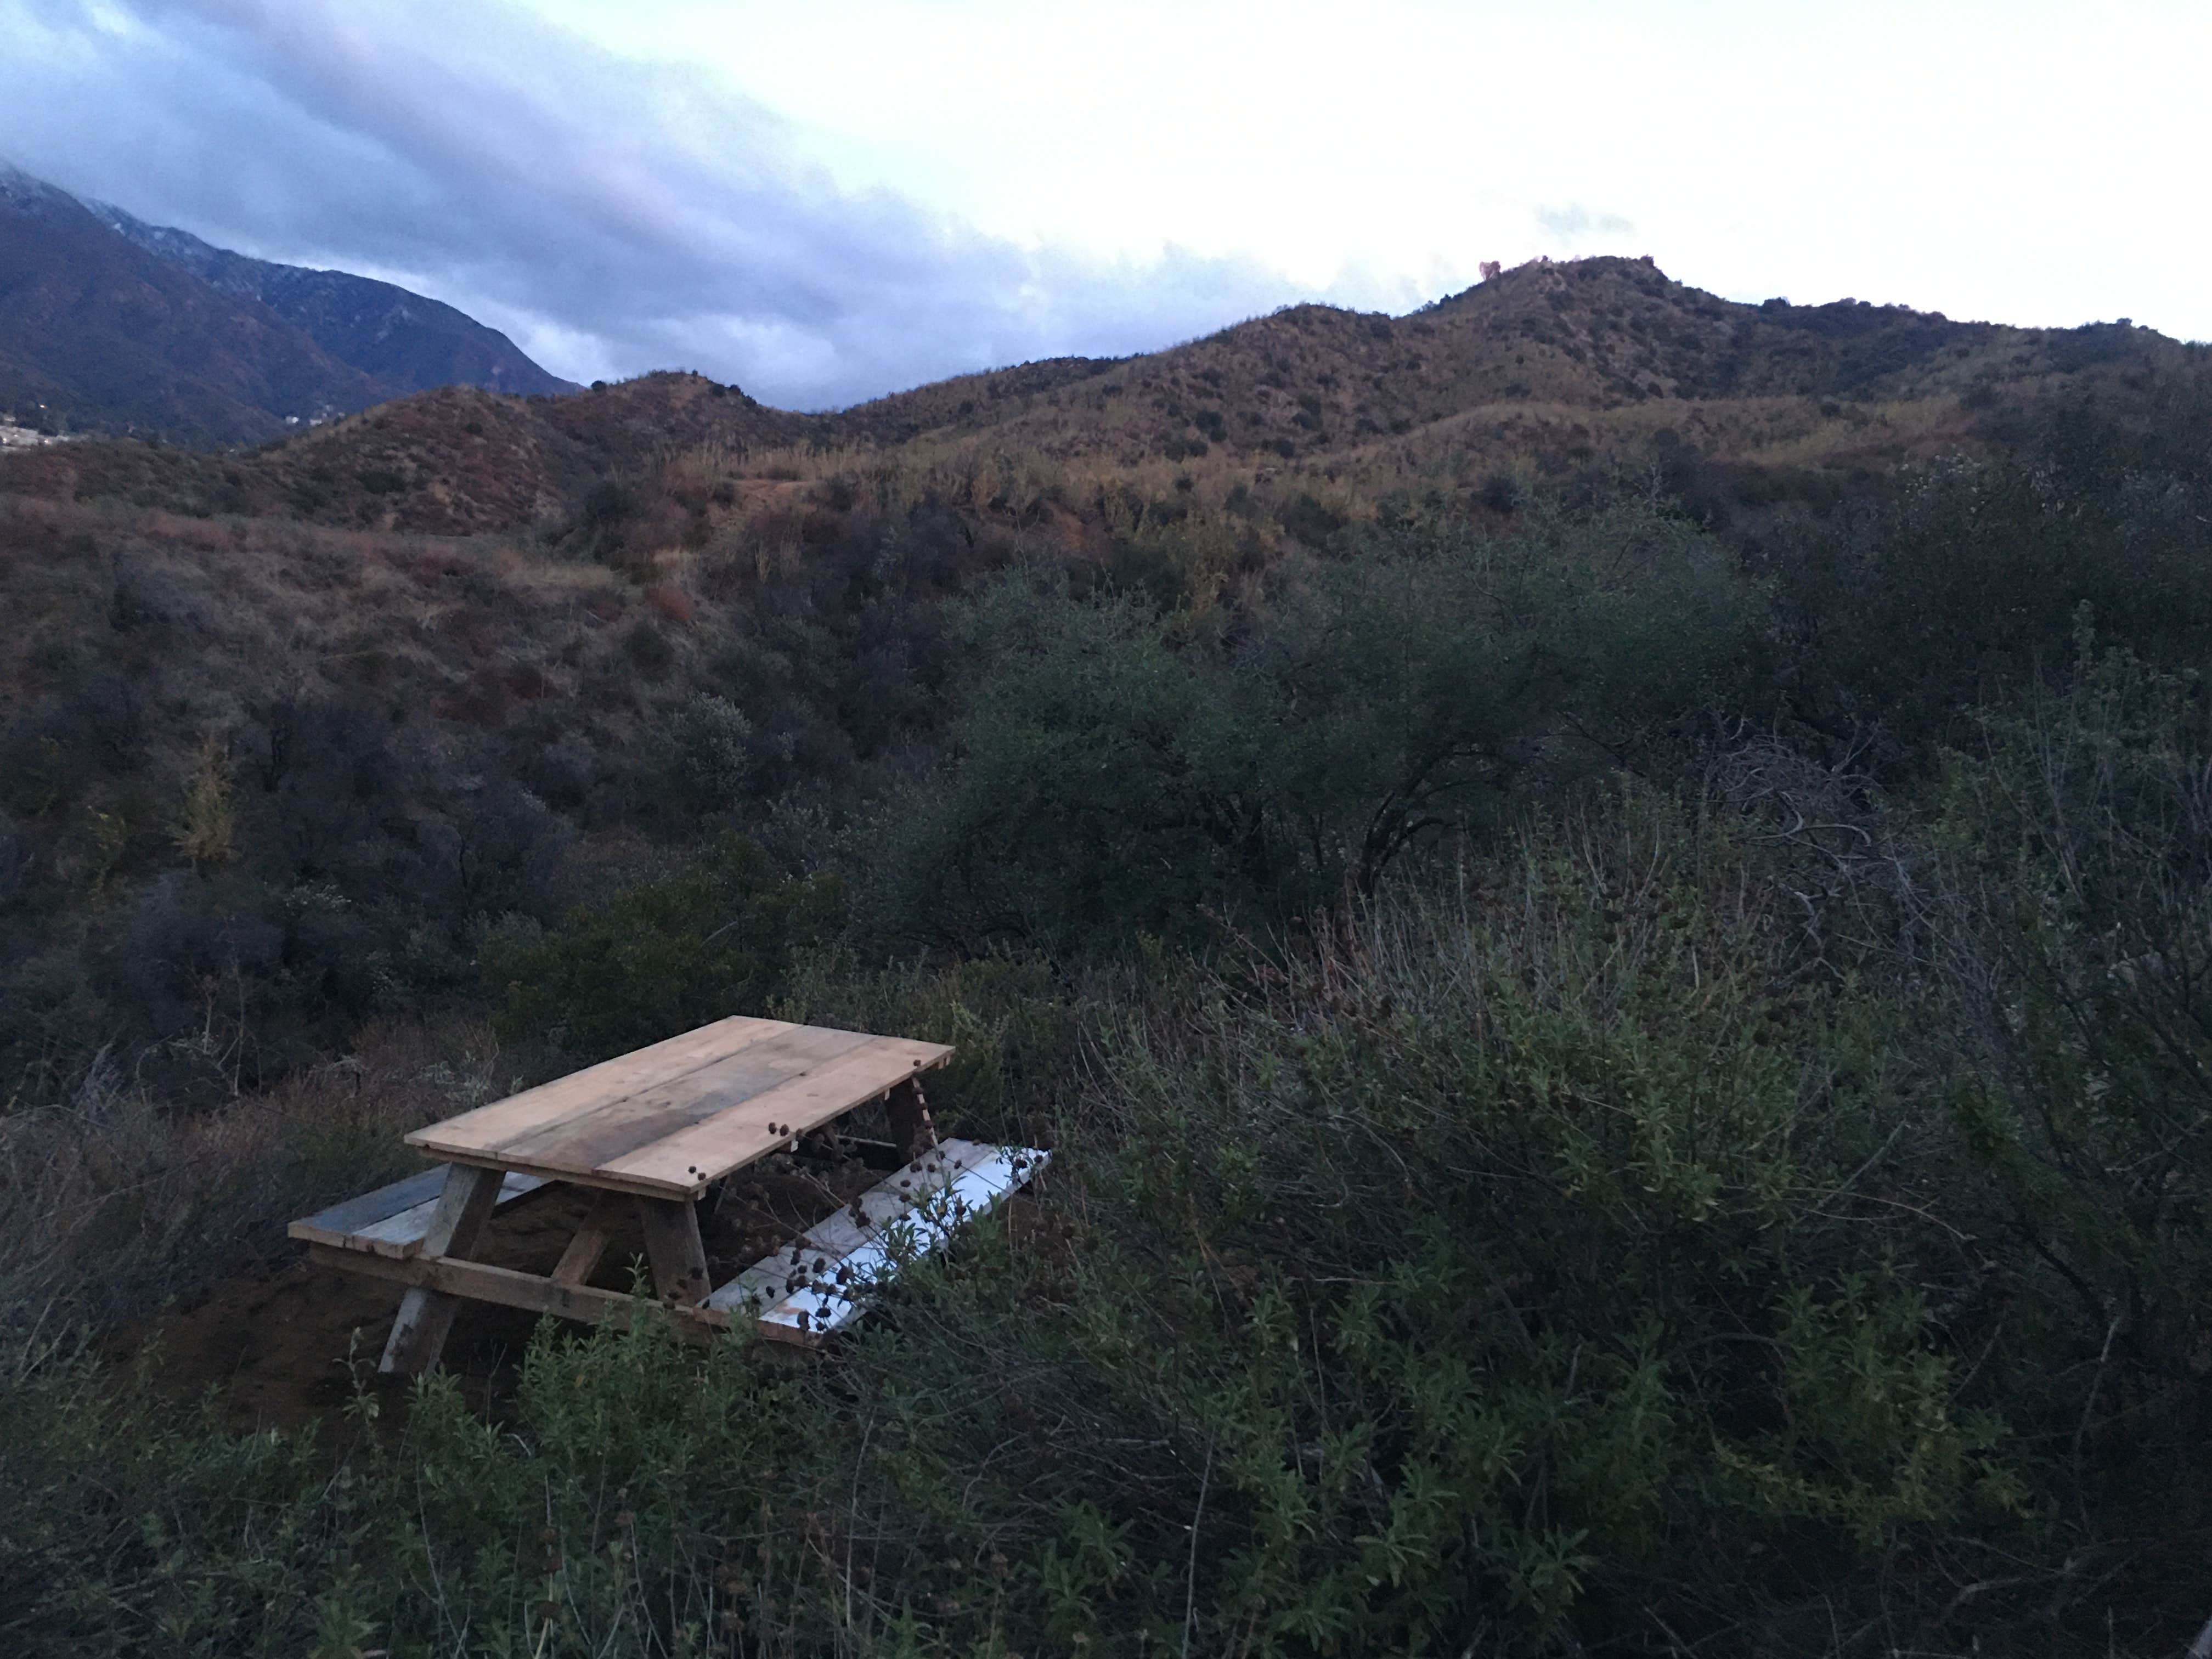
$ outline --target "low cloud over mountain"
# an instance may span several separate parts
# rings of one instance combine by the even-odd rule
[[[677,364],[699,368],[781,406],[829,407],[987,364],[1156,347],[1297,297],[1291,283],[1255,262],[1175,253],[1138,264],[994,238],[883,191],[849,192],[797,157],[787,129],[772,113],[706,81],[605,56],[518,14],[462,15],[412,5],[368,15],[319,0],[137,0],[97,7],[75,0],[0,0],[0,24],[20,46],[13,75],[40,90],[0,113],[0,149],[71,189],[251,252],[385,276],[438,296],[505,331],[541,362],[580,380]],[[91,104],[114,112],[94,135],[52,113]],[[1417,295],[1342,295],[1375,304]]]

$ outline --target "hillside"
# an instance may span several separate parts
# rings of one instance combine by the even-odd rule
[[[1866,307],[1731,307],[1630,260],[1523,267],[1406,319],[1300,307],[1133,360],[1054,362],[973,375],[828,416],[780,412],[701,375],[666,373],[550,399],[453,386],[395,400],[247,452],[94,439],[0,455],[0,597],[19,624],[0,651],[0,760],[31,883],[83,922],[170,862],[170,814],[211,731],[234,757],[268,752],[288,721],[382,720],[375,750],[418,757],[378,784],[388,810],[356,826],[380,868],[424,858],[421,825],[520,790],[549,836],[659,835],[669,822],[668,732],[701,697],[729,702],[753,828],[792,799],[840,799],[941,744],[957,665],[943,609],[1011,565],[1057,564],[1079,590],[1139,590],[1172,608],[1190,640],[1244,639],[1308,580],[1374,538],[1510,533],[1531,508],[1588,510],[1660,490],[1747,568],[1774,568],[1851,502],[1881,505],[1914,463],[1960,455],[2000,463],[2049,442],[2054,413],[2094,403],[2107,447],[2136,428],[2188,432],[2207,391],[2205,354],[2140,330],[2023,331]],[[1847,731],[1924,668],[1883,662],[1871,643],[1845,690],[1793,697],[1802,717]],[[2141,575],[2127,604],[2185,618]],[[289,882],[324,867],[270,852]],[[1861,593],[1857,613],[1881,615],[1887,596]]]
[[[1168,350],[1120,362],[1069,359],[963,378],[866,404],[841,416],[848,430],[887,443],[933,434],[1008,428],[1055,455],[1106,452],[1126,462],[1209,446],[1287,458],[1346,452],[1486,408],[1557,408],[1597,415],[1651,404],[1724,407],[1778,398],[1981,407],[2105,364],[2174,365],[2188,349],[2151,332],[2116,325],[2070,331],[2019,329],[1847,301],[1815,307],[1735,304],[1669,279],[1647,261],[1601,258],[1560,264],[1530,263],[1401,319],[1300,305]]]
[[[643,466],[665,451],[713,442],[738,450],[804,442],[821,429],[813,417],[768,410],[737,391],[694,374],[663,374],[555,398],[513,397],[459,386],[392,400],[252,451],[197,449],[133,441],[88,441],[25,454],[21,468],[0,476],[0,489],[70,499],[112,499],[189,514],[270,516],[326,525],[447,535],[515,530],[574,509],[597,481]]]
[[[149,225],[109,204],[88,201],[88,210],[132,244],[191,273],[220,291],[258,302],[302,329],[331,356],[373,375],[395,396],[448,386],[465,386],[520,394],[554,395],[580,390],[576,384],[550,374],[519,350],[507,337],[451,307],[392,284],[338,270],[310,269],[256,259],[217,248],[182,230]]]
[[[225,294],[124,240],[69,196],[11,170],[0,171],[0,407],[64,429],[141,428],[203,441],[235,441],[282,432],[288,416],[305,422],[335,410],[364,407],[387,395],[373,375],[332,358],[301,331],[256,301]]]
[[[1820,503],[1871,488],[1903,464],[1946,453],[1994,453],[2011,445],[2030,410],[2100,386],[2125,399],[2146,376],[2186,371],[2203,352],[2123,323],[2067,331],[2021,329],[1844,301],[1818,307],[1735,304],[1674,282],[1643,260],[1526,264],[1403,319],[1299,306],[1162,351],[1121,360],[1058,359],[963,376],[823,416],[780,412],[697,375],[659,374],[552,401],[452,390],[401,400],[247,457],[161,454],[134,445],[82,445],[11,472],[14,488],[158,501],[185,510],[290,514],[319,523],[455,533],[517,527],[578,505],[592,485],[666,449],[713,441],[742,455],[796,446],[781,462],[815,473],[962,454],[1083,472],[1188,473],[1218,494],[1283,473],[1370,498],[1394,493],[1469,495],[1507,474],[1551,488],[1656,466],[1708,513]]]
[[[540,369],[501,335],[441,304],[380,282],[245,259],[178,232],[148,227],[110,207],[91,206],[0,162],[0,411],[61,431],[134,432],[204,446],[259,441],[336,416],[447,384],[480,385],[546,395],[574,388]]]
[[[1229,1654],[2174,1654],[2201,1628],[2212,1520],[2212,353],[2123,326],[2031,331],[1869,307],[1732,307],[1628,260],[1522,268],[1403,319],[1301,307],[1139,358],[1026,364],[820,416],[777,411],[696,374],[663,373],[556,398],[447,386],[246,449],[85,438],[0,458],[0,1627],[27,1653],[301,1652]],[[944,1133],[1052,1151],[1046,1178],[886,1287],[872,1315],[802,1364],[472,1305],[457,1317],[447,1374],[406,1390],[373,1374],[398,1291],[300,1259],[283,1224],[416,1168],[407,1131],[737,1011],[950,1044],[929,1107]],[[747,1166],[696,1218],[720,1250],[788,1237],[844,1195],[805,1147]],[[486,1241],[487,1264],[550,1271],[582,1210],[562,1194]]]

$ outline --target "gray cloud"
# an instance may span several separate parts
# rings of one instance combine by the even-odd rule
[[[0,153],[63,186],[262,258],[357,269],[410,283],[505,329],[555,371],[583,380],[673,366],[697,367],[786,407],[830,407],[965,370],[1065,353],[1116,355],[1185,338],[1307,294],[1259,264],[1175,252],[1141,264],[1014,246],[883,191],[843,191],[803,158],[802,137],[769,112],[696,75],[613,58],[517,12],[420,3],[372,9],[326,0],[0,0],[0,33],[13,43],[0,79]]]

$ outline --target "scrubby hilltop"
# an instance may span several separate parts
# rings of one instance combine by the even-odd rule
[[[738,391],[694,374],[654,374],[557,399],[507,396],[459,386],[392,400],[252,451],[204,449],[131,441],[86,441],[41,451],[0,486],[56,499],[109,500],[195,514],[222,514],[356,528],[450,535],[522,531],[575,510],[596,484],[647,471],[656,457],[705,443],[732,451],[805,442],[821,430],[816,418],[765,409]]]
[[[1106,450],[1126,459],[1206,445],[1290,456],[1340,452],[1489,407],[1607,412],[1656,402],[1705,404],[1777,398],[1850,399],[1858,405],[1952,400],[1977,408],[2101,363],[2131,358],[2145,368],[2180,361],[2182,347],[2124,325],[2069,331],[2019,329],[1847,300],[1818,307],[1736,304],[1669,279],[1650,261],[1600,258],[1565,263],[1532,262],[1402,318],[1297,306],[1171,349],[1118,362],[1072,359],[954,380],[848,410],[848,428],[887,443],[932,434],[1010,428],[1053,453]]]
[[[597,483],[636,470],[654,452],[710,441],[750,454],[787,445],[899,462],[957,451],[1079,471],[1175,468],[1203,477],[1297,470],[1366,496],[1449,477],[1465,489],[1502,471],[1554,486],[1578,476],[1659,466],[1705,511],[1789,498],[1822,502],[1936,453],[1993,453],[2018,440],[2024,415],[2053,398],[2181,370],[2192,349],[2124,322],[2064,331],[2016,328],[1850,301],[1817,307],[1734,304],[1669,279],[1647,261],[1608,258],[1522,266],[1403,318],[1297,306],[1168,349],[1123,360],[1057,359],[956,378],[826,415],[781,412],[696,374],[657,374],[556,401],[454,389],[405,398],[252,456],[149,453],[138,446],[88,446],[15,475],[17,487],[128,498],[191,510],[289,514],[319,523],[453,533],[515,529],[581,500]]]

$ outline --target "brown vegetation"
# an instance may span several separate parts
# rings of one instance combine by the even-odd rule
[[[2188,349],[2124,324],[2070,331],[2016,329],[1844,301],[1819,307],[1735,305],[1671,281],[1644,261],[1534,262],[1401,319],[1297,306],[1170,349],[1126,360],[1060,359],[961,377],[825,416],[778,412],[695,374],[658,374],[562,398],[508,397],[456,387],[383,404],[246,455],[107,442],[9,459],[0,488],[48,496],[118,497],[201,512],[295,517],[309,522],[447,534],[529,529],[574,507],[597,480],[649,467],[656,456],[706,443],[756,459],[756,477],[791,463],[777,449],[890,456],[921,449],[1121,474],[1186,470],[1258,482],[1285,471],[1374,487],[1435,476],[1440,451],[1466,467],[1524,461],[1555,480],[1589,470],[1698,459],[1778,476],[1782,497],[1834,491],[1919,456],[2004,441],[2006,413],[2079,385],[2125,386],[2188,362]]]

